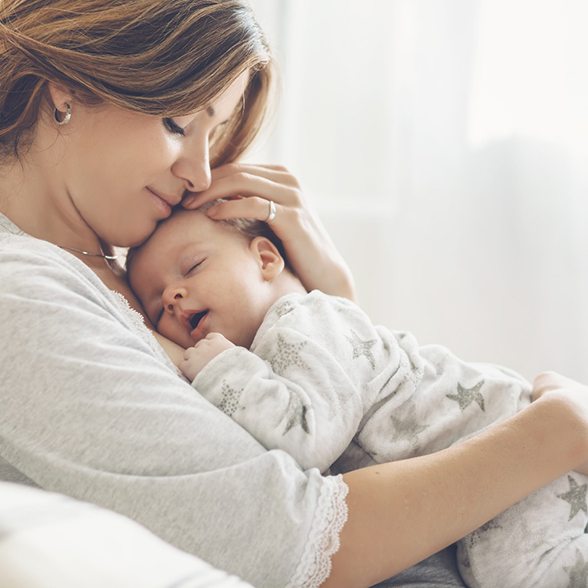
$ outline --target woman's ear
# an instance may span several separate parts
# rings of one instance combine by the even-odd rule
[[[58,109],[60,111],[65,111],[67,103],[71,107],[74,95],[73,91],[62,85],[51,81],[47,82],[47,88],[53,107]]]
[[[277,248],[267,237],[258,236],[251,241],[249,247],[258,263],[263,279],[267,281],[271,281],[281,274],[285,266],[284,261]]]

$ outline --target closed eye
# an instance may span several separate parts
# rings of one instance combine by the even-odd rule
[[[200,261],[191,266],[185,274],[186,276],[190,274],[200,266],[204,261],[204,259]]]
[[[163,118],[163,123],[166,129],[172,133],[178,135],[185,136],[185,130],[181,127],[171,118]]]

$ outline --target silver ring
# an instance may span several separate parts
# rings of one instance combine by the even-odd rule
[[[273,200],[268,200],[269,208],[267,217],[264,222],[269,223],[270,223],[275,219],[276,215],[276,206]]]

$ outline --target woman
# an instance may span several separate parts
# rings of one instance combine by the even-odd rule
[[[252,140],[264,115],[271,78],[271,61],[261,33],[247,8],[238,0],[5,0],[0,6],[0,79],[2,167],[0,171],[0,352],[1,356],[0,479],[35,485],[94,502],[134,518],[166,540],[260,586],[368,586],[388,578],[457,540],[535,489],[588,460],[588,393],[575,383],[548,376],[538,382],[539,401],[510,420],[457,447],[433,455],[322,478],[314,469],[303,473],[287,454],[267,451],[219,411],[201,399],[178,374],[148,329],[150,325],[126,283],[113,247],[139,244],[183,197],[189,207],[220,196],[244,196],[213,210],[212,216],[276,217],[272,222],[306,287],[352,297],[353,287],[347,269],[320,226],[302,202],[296,180],[282,168],[233,163]]]

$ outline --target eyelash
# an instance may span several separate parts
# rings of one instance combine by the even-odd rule
[[[172,133],[178,135],[185,136],[185,130],[181,127],[171,118],[164,118],[163,123],[166,129]]]
[[[190,274],[191,272],[203,263],[204,259],[202,259],[202,260],[196,263],[192,266],[190,267],[186,273],[186,275]]]

